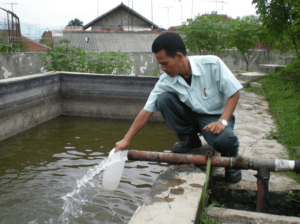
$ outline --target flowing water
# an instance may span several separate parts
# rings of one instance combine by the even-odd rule
[[[111,163],[107,158],[109,152],[114,146],[115,142],[121,139],[131,125],[130,121],[108,120],[93,118],[66,117],[62,116],[17,135],[4,141],[0,142],[0,223],[6,224],[21,223],[39,224],[70,223],[128,223],[128,222],[138,206],[143,204],[143,200],[161,170],[165,169],[165,164],[141,161],[126,161],[120,185],[115,191],[111,192],[101,188],[103,169]],[[165,124],[157,123],[149,123],[134,139],[129,149],[148,151],[169,151],[176,140],[174,134]],[[116,160],[125,158],[120,155]]]

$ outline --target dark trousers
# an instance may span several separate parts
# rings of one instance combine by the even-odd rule
[[[215,134],[204,131],[203,128],[207,125],[213,122],[218,121],[221,115],[214,115],[200,114],[193,112],[190,108],[180,101],[177,95],[171,93],[165,92],[158,97],[157,102],[157,106],[169,127],[176,132],[176,135],[181,141],[189,136],[197,135],[197,133],[201,133],[206,141],[211,146],[217,151],[221,153],[223,157],[238,157],[239,142],[237,137],[234,135],[233,130],[235,122],[235,117],[233,114],[228,122],[228,126],[219,134]]]

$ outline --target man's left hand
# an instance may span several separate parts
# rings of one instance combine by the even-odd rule
[[[210,132],[214,134],[219,134],[227,127],[223,125],[220,121],[216,121],[216,122],[211,123],[205,126],[203,129],[204,130],[208,132]]]

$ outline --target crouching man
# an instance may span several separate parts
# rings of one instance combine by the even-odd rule
[[[166,122],[171,129],[175,131],[179,141],[173,147],[173,152],[178,153],[187,153],[193,149],[202,145],[197,133],[201,133],[206,141],[210,145],[224,157],[238,157],[239,142],[233,131],[235,121],[235,117],[233,114],[239,98],[239,90],[243,88],[220,58],[213,56],[193,56],[187,57],[186,48],[179,34],[167,32],[157,37],[153,43],[152,47],[152,51],[155,55],[158,62],[164,72],[152,91],[145,106],[138,115],[127,133],[122,140],[116,143],[115,147],[115,151],[124,150],[128,147],[132,139],[138,132],[148,121],[154,112],[160,111]],[[241,171],[236,169],[226,168],[225,174],[225,178],[228,182],[235,183],[241,181]]]

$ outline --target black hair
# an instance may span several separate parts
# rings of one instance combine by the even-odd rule
[[[159,52],[162,49],[164,49],[166,53],[166,55],[170,57],[175,58],[176,53],[179,52],[183,54],[185,56],[187,55],[186,48],[181,37],[176,33],[171,32],[167,32],[158,36],[154,41],[152,45],[152,52],[155,53]]]

